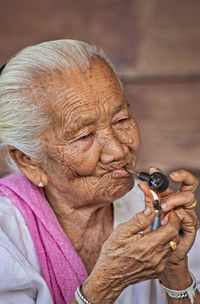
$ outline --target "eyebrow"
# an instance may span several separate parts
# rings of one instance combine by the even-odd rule
[[[93,117],[86,115],[84,115],[80,117],[75,120],[74,119],[70,126],[71,127],[66,128],[65,133],[66,135],[73,134],[77,132],[91,124],[96,122],[98,119],[98,118],[93,116]]]
[[[91,124],[96,122],[97,121],[97,117],[91,117],[87,116],[89,117],[82,118],[84,119],[80,118],[80,123],[84,124],[83,125],[83,126],[87,126]]]
[[[121,110],[122,110],[122,109],[124,105],[123,104],[119,104],[114,110],[114,112],[115,114]]]
[[[82,129],[82,128],[87,127],[87,126],[97,122],[98,118],[98,116],[91,115],[85,114],[86,115],[82,114],[84,115],[79,115],[79,116],[75,121],[73,118],[73,122],[70,127],[65,130],[65,135],[75,133]],[[113,110],[113,115],[115,115],[124,108],[125,105],[121,103],[120,104],[116,106]]]

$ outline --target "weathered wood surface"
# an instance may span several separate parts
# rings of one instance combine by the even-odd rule
[[[187,167],[198,173],[200,169],[200,64],[199,56],[200,52],[200,0],[170,0],[166,1],[146,0],[83,0],[61,0],[57,1],[49,0],[38,1],[26,0],[0,0],[1,7],[0,14],[0,63],[4,63],[11,55],[25,46],[47,40],[63,38],[79,39],[95,43],[105,49],[116,66],[123,81],[125,92],[132,106],[138,120],[141,130],[142,144],[138,161],[138,167],[145,169],[152,165],[160,167],[167,171],[180,167]],[[7,169],[0,162],[0,175]]]
[[[200,103],[199,99],[200,93],[200,87],[199,82],[195,83],[187,83],[181,84],[177,83],[140,85],[125,85],[126,96],[132,105],[133,111],[139,123],[141,135],[141,149],[138,163],[138,167],[145,168],[152,166],[156,166],[166,170],[170,170],[181,167],[196,170],[200,169]]]

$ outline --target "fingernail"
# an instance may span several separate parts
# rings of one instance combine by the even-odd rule
[[[162,226],[163,225],[166,225],[168,221],[168,217],[166,215],[161,221]]]
[[[162,206],[161,207],[163,210],[167,208],[169,206],[165,203],[164,203],[160,205]]]
[[[144,215],[147,216],[151,215],[153,211],[152,210],[150,207],[146,207],[146,209],[144,211]]]
[[[175,177],[175,178],[179,176],[179,173],[176,171],[175,171],[170,174],[174,177]]]
[[[165,215],[161,222],[162,222],[163,225],[166,225],[168,223],[169,215],[171,213],[169,213]]]
[[[159,170],[157,167],[153,166],[151,166],[150,169]]]
[[[157,170],[155,167],[151,166],[149,169],[150,174],[152,172],[153,170],[153,172]]]

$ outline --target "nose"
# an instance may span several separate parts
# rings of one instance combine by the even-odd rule
[[[114,134],[110,134],[110,136],[107,136],[106,140],[104,141],[102,150],[100,154],[100,161],[105,164],[114,161],[121,160],[125,159],[129,149],[127,145],[120,142],[120,141]]]

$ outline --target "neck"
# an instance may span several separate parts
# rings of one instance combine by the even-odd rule
[[[67,196],[61,194],[58,196],[55,195],[47,189],[45,189],[45,193],[48,200],[62,228],[69,238],[72,244],[81,258],[89,274],[90,273],[98,258],[102,246],[111,233],[113,229],[113,216],[112,203],[106,205],[101,202],[95,201],[86,202],[84,201],[80,202],[80,200],[77,202],[73,199]]]

